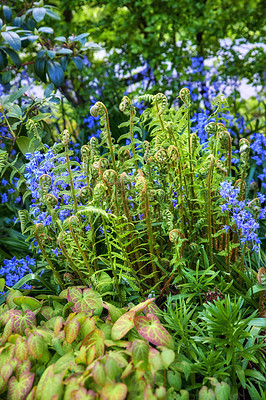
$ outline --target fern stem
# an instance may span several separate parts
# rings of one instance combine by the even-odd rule
[[[214,157],[212,154],[209,156],[210,160],[210,164],[208,176],[207,181],[206,203],[207,213],[207,231],[209,247],[210,264],[213,264],[213,251],[212,234],[211,213],[211,186],[213,174],[214,162]]]
[[[87,258],[85,253],[80,245],[79,240],[81,240],[81,236],[80,238],[77,238],[76,234],[73,228],[72,224],[71,224],[74,219],[79,219],[75,216],[71,216],[69,219],[69,227],[72,237],[76,244],[80,253],[87,268],[90,275],[94,274],[93,273],[93,271],[91,269],[90,264]]]
[[[120,289],[119,284],[117,277],[116,270],[114,265],[112,251],[109,239],[106,225],[105,219],[103,216],[102,221],[102,223],[105,237],[106,247],[107,245],[108,256],[110,263],[114,279],[116,289],[121,303],[123,303],[123,301],[122,294]]]
[[[78,209],[78,206],[76,197],[75,190],[72,177],[70,162],[68,151],[68,144],[66,144],[65,147],[65,152],[66,160],[68,171],[70,184],[71,190],[72,195],[74,203],[74,212],[76,213]]]
[[[58,242],[61,250],[63,254],[68,261],[77,278],[84,284],[87,285],[87,283],[84,279],[80,273],[80,272],[76,267],[70,256],[68,254],[65,248],[63,243],[63,239],[62,237],[64,233],[65,232],[60,232],[60,233],[58,237]]]
[[[47,254],[45,250],[38,232],[39,228],[39,227],[43,227],[43,225],[42,223],[38,223],[35,228],[35,236],[39,246],[43,254],[53,273],[58,282],[61,289],[62,291],[65,287],[64,284],[60,276],[60,275],[54,266],[52,262]]]

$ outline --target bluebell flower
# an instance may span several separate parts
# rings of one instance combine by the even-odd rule
[[[30,256],[26,256],[26,258],[18,259],[17,260],[14,256],[12,259],[5,259],[2,266],[0,266],[0,276],[1,276],[5,278],[5,283],[8,287],[12,287],[21,279],[27,274],[32,272],[32,271],[31,267],[36,265],[35,259],[31,258]],[[30,286],[26,284],[22,286],[23,289],[27,289],[31,287]]]
[[[8,201],[8,197],[6,193],[2,193],[4,194],[1,194],[2,200],[1,202],[3,203],[7,203]]]

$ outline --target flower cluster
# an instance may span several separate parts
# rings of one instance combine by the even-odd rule
[[[251,150],[253,150],[254,154],[251,158],[256,162],[257,166],[261,167],[262,168],[262,172],[257,176],[260,181],[263,188],[266,188],[266,137],[262,134],[257,133],[250,136],[251,142],[250,146]]]
[[[59,210],[58,215],[59,219],[63,221],[63,220],[72,215],[73,212],[70,207],[66,209],[59,206],[71,205],[73,201],[68,194],[59,195],[62,191],[66,191],[69,187],[63,178],[68,176],[68,170],[63,170],[57,173],[53,171],[55,167],[65,163],[66,159],[63,152],[62,155],[56,156],[56,144],[45,153],[41,153],[39,150],[32,153],[28,153],[24,156],[30,161],[26,164],[25,173],[26,183],[28,188],[31,192],[32,199],[30,207],[30,214],[33,216],[35,224],[41,222],[44,226],[51,225],[52,221],[52,218],[47,211],[44,211],[45,207],[42,201],[41,196],[40,177],[44,174],[50,175],[52,182],[49,193],[57,198],[60,202],[54,206],[54,210]],[[73,175],[73,182],[75,189],[79,189],[84,185],[83,178],[84,180],[83,174]],[[77,167],[71,171],[76,172],[79,167]],[[62,180],[58,179],[61,175]],[[73,157],[75,161],[76,156]]]
[[[36,260],[27,255],[26,258],[18,259],[17,260],[14,256],[12,259],[5,259],[2,266],[0,266],[0,276],[5,278],[5,282],[6,286],[11,287],[12,287],[21,279],[27,274],[32,273],[32,266],[33,268],[36,264]],[[24,289],[28,289],[31,287],[27,284],[25,284],[21,287]]]
[[[236,227],[236,229],[240,236],[240,242],[249,244],[252,246],[252,250],[258,252],[259,248],[260,240],[257,232],[259,228],[259,224],[256,220],[245,201],[239,201],[238,196],[239,196],[240,188],[238,187],[234,187],[231,182],[227,181],[220,183],[220,193],[221,197],[226,201],[220,206],[223,212],[227,211],[230,213],[233,222]],[[262,209],[259,214],[258,219],[264,218],[266,210]],[[232,228],[226,225],[223,227],[226,231]],[[260,202],[264,202],[263,197],[265,196],[260,196]]]

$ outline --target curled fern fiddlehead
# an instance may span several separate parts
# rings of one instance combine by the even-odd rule
[[[110,130],[109,119],[109,118],[106,106],[102,103],[98,102],[91,108],[90,112],[93,117],[101,116],[100,117],[100,122],[106,136],[107,143],[109,148],[113,167],[117,173],[117,169],[116,165],[114,152],[111,134]]]

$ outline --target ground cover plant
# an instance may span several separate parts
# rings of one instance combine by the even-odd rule
[[[254,172],[250,173],[250,141],[244,137],[238,142],[227,130],[228,102],[221,94],[212,103],[213,110],[206,121],[203,132],[193,126],[192,104],[189,90],[183,87],[178,96],[179,107],[169,107],[165,94],[142,95],[136,100],[145,104],[145,111],[138,117],[133,101],[125,95],[118,107],[127,119],[120,126],[122,133],[117,143],[112,138],[108,112],[104,104],[96,101],[90,112],[93,118],[98,118],[101,131],[100,140],[94,137],[79,149],[73,146],[69,132],[65,129],[52,146],[44,145],[39,137],[34,151],[25,154],[26,164],[8,163],[7,153],[2,152],[5,163],[2,172],[12,171],[10,179],[16,178],[24,199],[30,206],[18,212],[22,230],[35,254],[36,265],[29,259],[30,272],[12,286],[2,281],[1,330],[1,392],[8,399],[76,398],[109,399],[237,399],[242,397],[262,399],[265,388],[265,303],[265,202],[264,189]],[[262,153],[263,139],[258,135],[255,147]],[[23,284],[27,292],[17,291]],[[5,265],[13,273],[11,262]]]

